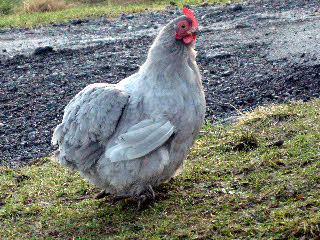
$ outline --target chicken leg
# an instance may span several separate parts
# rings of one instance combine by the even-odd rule
[[[148,185],[146,189],[145,189],[138,195],[134,196],[134,201],[135,199],[138,203],[137,208],[138,211],[142,210],[143,205],[145,205],[147,203],[153,203],[155,200],[155,194],[153,190],[151,185]]]

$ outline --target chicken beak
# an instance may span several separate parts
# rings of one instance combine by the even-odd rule
[[[192,34],[197,36],[201,34],[200,30],[196,29],[192,32]]]

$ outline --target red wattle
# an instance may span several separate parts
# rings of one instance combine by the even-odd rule
[[[192,35],[187,35],[187,36],[183,38],[184,43],[188,44],[192,42],[194,38]]]

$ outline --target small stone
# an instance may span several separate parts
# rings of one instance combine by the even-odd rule
[[[237,29],[241,29],[251,27],[249,25],[245,24],[238,24],[234,27]]]
[[[21,183],[22,181],[30,179],[30,177],[26,175],[20,174],[22,175],[15,176],[17,183]]]
[[[270,146],[275,146],[279,147],[283,145],[284,144],[284,140],[279,140],[269,145]]]
[[[14,85],[11,86],[7,89],[11,92],[15,92],[19,89]]]
[[[219,52],[217,53],[210,53],[206,54],[206,58],[210,60],[217,59],[221,59],[228,58],[232,56],[232,54],[227,52]]]
[[[234,123],[239,122],[239,121],[242,117],[238,115],[234,115],[236,116],[231,116],[222,120],[222,124],[230,124]]]
[[[128,15],[127,14],[126,19],[133,19],[134,17],[134,15]]]
[[[243,8],[241,4],[238,4],[234,6],[230,9],[233,11],[239,11],[243,10]]]
[[[28,139],[32,141],[34,141],[35,140],[37,136],[37,132],[33,131],[34,132],[30,132],[28,135]]]
[[[88,20],[80,19],[75,19],[77,20],[72,20],[71,23],[73,25],[77,25],[88,22]]]
[[[233,72],[228,70],[223,72],[220,74],[220,76],[225,77],[230,76]]]
[[[255,102],[256,99],[252,96],[250,96],[246,99],[248,103],[251,103]]]
[[[45,55],[51,52],[54,52],[53,47],[49,46],[45,46],[47,47],[39,47],[35,49],[34,54],[35,55]]]
[[[215,74],[216,72],[216,70],[214,69],[210,69],[210,74]]]
[[[208,2],[203,2],[201,5],[201,7],[207,7],[208,6]]]

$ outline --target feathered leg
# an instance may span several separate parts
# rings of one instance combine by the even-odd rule
[[[133,200],[137,201],[138,202],[137,206],[137,210],[139,211],[142,210],[143,205],[150,203],[153,203],[155,200],[155,194],[153,190],[151,185],[148,185],[143,191],[138,194],[136,194],[133,196]],[[110,199],[113,201],[117,201],[125,199],[125,201],[132,199],[132,198],[129,197],[131,196],[115,196]],[[109,195],[105,190],[103,190],[95,196],[95,199],[100,199],[105,197]]]
[[[134,197],[134,201],[135,199],[138,203],[137,208],[138,211],[142,210],[142,206],[146,203],[153,203],[155,200],[155,194],[153,190],[151,185],[148,185],[141,193],[135,196]]]

